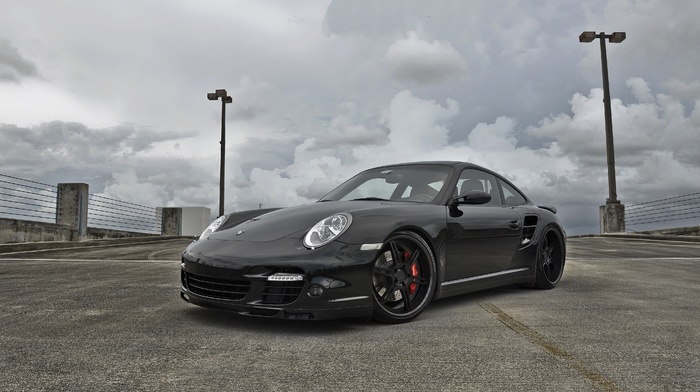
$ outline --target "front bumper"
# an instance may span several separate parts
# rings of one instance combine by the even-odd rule
[[[372,290],[372,266],[377,252],[359,250],[361,246],[333,243],[315,250],[309,250],[298,246],[291,240],[277,241],[273,244],[243,244],[232,241],[216,241],[206,240],[193,243],[182,255],[181,274],[181,298],[187,302],[201,306],[231,311],[241,314],[274,318],[299,319],[310,319],[314,320],[371,316],[373,311]],[[281,247],[288,249],[287,254],[275,250]],[[291,242],[284,245],[278,242]]]

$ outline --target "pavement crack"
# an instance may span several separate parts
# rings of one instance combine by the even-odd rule
[[[526,325],[521,323],[493,304],[485,300],[481,300],[477,302],[482,308],[494,316],[511,330],[524,337],[534,344],[538,346],[546,352],[561,360],[571,369],[577,372],[593,383],[595,387],[599,390],[607,392],[612,392],[623,391],[614,382],[596,370],[588,366],[577,359],[572,355],[548,341],[535,331]]]

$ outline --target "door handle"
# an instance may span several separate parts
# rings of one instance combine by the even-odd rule
[[[514,229],[518,229],[520,226],[518,219],[513,221],[509,222],[509,228]]]

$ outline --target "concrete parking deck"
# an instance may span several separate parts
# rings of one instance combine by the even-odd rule
[[[399,325],[384,325],[362,320],[307,322],[252,318],[196,307],[179,300],[179,253],[192,240],[172,239],[155,242],[0,254],[0,390],[134,390],[446,390],[619,391],[700,390],[700,243],[609,236],[569,239],[567,265],[562,283],[552,291],[525,290],[513,286],[436,301],[415,322]]]

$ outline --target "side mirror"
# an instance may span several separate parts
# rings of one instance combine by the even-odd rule
[[[458,209],[458,205],[462,204],[473,205],[485,204],[491,201],[491,195],[485,192],[473,190],[465,192],[451,199],[448,205],[450,211],[450,215],[454,217],[459,217],[463,215],[463,212]]]
[[[474,190],[465,192],[455,197],[451,200],[451,204],[456,204],[454,205],[463,204],[474,205],[485,204],[491,201],[492,197],[488,192]]]

